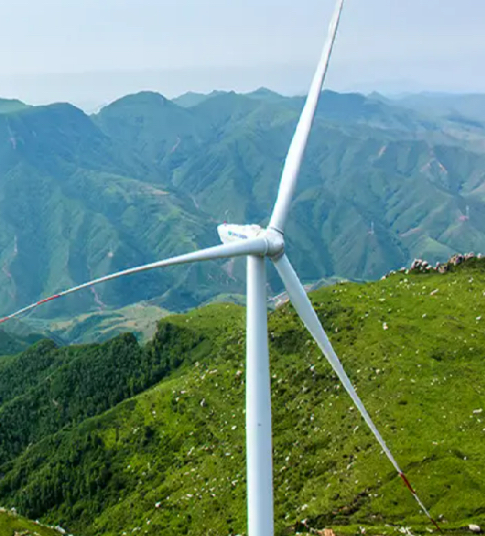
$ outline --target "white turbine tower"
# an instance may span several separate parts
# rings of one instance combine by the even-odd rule
[[[152,269],[210,260],[247,256],[247,315],[246,412],[247,468],[248,536],[270,536],[274,535],[273,503],[271,404],[269,358],[267,332],[266,257],[273,262],[284,284],[294,308],[331,365],[388,458],[425,513],[438,528],[395,460],[352,385],[337,356],[306,294],[304,288],[285,253],[284,230],[304,153],[323,85],[343,6],[345,0],[337,0],[336,8],[330,23],[329,33],[284,165],[279,191],[269,225],[265,230],[257,225],[219,225],[217,231],[224,244],[111,274],[69,289],[30,305],[0,320],[0,324],[42,304],[110,280]]]

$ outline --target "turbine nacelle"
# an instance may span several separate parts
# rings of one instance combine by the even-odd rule
[[[246,239],[259,237],[264,230],[258,225],[253,224],[247,225],[240,225],[223,223],[217,227],[217,231],[221,240],[225,244]]]
[[[228,244],[245,240],[260,238],[264,239],[267,244],[267,251],[263,254],[272,258],[279,258],[284,252],[284,242],[283,235],[279,232],[271,228],[262,228],[261,226],[254,224],[241,225],[222,223],[217,228],[217,232],[223,244]]]

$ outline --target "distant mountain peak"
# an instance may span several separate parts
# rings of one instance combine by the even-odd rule
[[[113,106],[134,105],[132,104],[141,105],[149,105],[164,106],[172,102],[161,94],[153,91],[146,90],[125,96],[113,102],[108,106]]]
[[[263,86],[251,92],[245,94],[245,96],[261,99],[268,100],[279,100],[285,97],[280,94]]]
[[[278,93],[263,86],[260,87],[252,92],[254,94],[269,95],[267,94],[274,95],[279,95]]]
[[[225,94],[232,94],[237,93],[233,90],[229,91],[221,90],[213,90],[208,94],[206,95],[210,97],[217,96]]]
[[[8,113],[15,112],[27,107],[27,105],[21,101],[16,99],[8,99],[0,98],[0,114],[4,113]]]
[[[209,93],[202,93],[189,91],[173,99],[172,101],[179,106],[187,108],[199,105],[209,99],[223,95],[230,94],[234,94],[235,91],[229,92],[222,90],[214,90]]]
[[[26,106],[23,102],[17,99],[10,99],[0,98],[0,105],[9,104],[17,104],[21,105]]]
[[[388,99],[383,95],[375,90],[367,95],[367,98],[371,100],[376,100],[380,102],[387,103],[389,103],[389,99]]]

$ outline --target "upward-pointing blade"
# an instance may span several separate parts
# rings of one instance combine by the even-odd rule
[[[412,494],[422,510],[435,526],[441,531],[421,501],[397,463],[352,385],[325,332],[311,303],[299,279],[287,257],[283,256],[273,261],[282,280],[294,307],[304,324],[315,340],[334,370],[358,409],[362,416],[388,458]]]
[[[65,290],[59,293],[34,303],[15,312],[1,319],[0,324],[6,321],[29,311],[43,304],[98,284],[129,275],[158,268],[178,265],[196,262],[241,256],[252,255],[264,255],[267,251],[268,246],[267,241],[263,238],[250,238],[252,239],[242,240],[205,249],[140,266],[131,268],[102,277]]]
[[[277,199],[273,211],[269,227],[282,232],[287,218],[307,142],[322,89],[336,36],[341,14],[343,8],[344,0],[338,0],[329,28],[329,32],[305,104],[288,152],[283,170]]]

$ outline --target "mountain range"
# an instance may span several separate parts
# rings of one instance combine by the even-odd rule
[[[0,100],[0,312],[4,314],[77,283],[114,271],[218,243],[216,225],[223,221],[267,224],[288,145],[303,103],[302,97],[285,97],[263,88],[252,93],[214,92],[208,95],[188,94],[172,101],[150,91],[124,97],[91,116],[68,104],[30,107],[18,101]],[[288,249],[303,280],[312,282],[333,276],[350,279],[373,279],[418,257],[437,262],[458,251],[485,251],[485,122],[482,99],[466,97],[429,106],[429,95],[392,101],[379,95],[341,94],[328,91],[322,96],[287,231]],[[178,311],[228,295],[237,297],[244,292],[244,262],[230,261],[153,272],[110,283],[46,306],[41,315],[54,318],[124,307],[144,300],[151,306]],[[279,293],[282,285],[271,270],[270,292]]]

